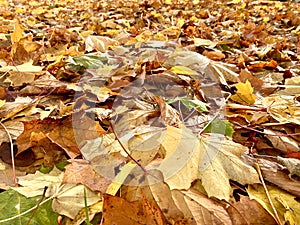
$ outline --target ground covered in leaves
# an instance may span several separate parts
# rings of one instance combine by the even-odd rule
[[[82,1],[70,0],[50,1],[0,0],[0,224],[147,224],[151,225],[172,224],[230,224],[234,225],[261,224],[300,224],[300,148],[300,4],[295,2],[235,0],[230,1],[172,0],[124,1]]]

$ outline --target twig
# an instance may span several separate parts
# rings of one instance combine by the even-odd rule
[[[16,174],[15,163],[14,156],[13,145],[12,138],[9,132],[2,122],[0,120],[0,124],[4,129],[7,134],[9,139],[11,152],[12,168],[13,175],[14,185],[17,186],[18,186],[18,184]]]
[[[254,166],[257,171],[263,186],[269,202],[271,206],[275,216],[274,220],[275,219],[277,223],[277,224],[282,225],[284,224],[282,224],[276,209],[273,203],[270,195],[263,178],[260,168],[258,163],[254,163]]]
[[[113,126],[112,122],[110,122],[110,126],[112,130],[113,134],[114,133],[117,140],[121,146],[122,148],[131,160],[139,166],[143,171],[143,172],[147,173],[147,171],[137,160],[133,158],[125,147],[115,131]]]
[[[6,219],[0,220],[0,224],[3,223],[13,220],[17,218],[25,215],[30,212],[34,210],[38,207],[38,205],[35,205],[35,206],[19,214],[12,217]],[[39,204],[39,207],[40,206],[51,200],[57,196],[53,196],[53,197],[46,199]]]
[[[29,219],[28,220],[26,224],[27,225],[29,225],[31,220],[32,220],[33,217],[38,208],[43,200],[44,200],[46,192],[48,188],[46,185],[44,188],[43,194],[41,198],[37,204],[36,207],[32,212]]]
[[[183,120],[183,122],[184,122],[192,116],[192,115],[196,110],[194,107],[191,113],[188,113],[190,114],[186,116]]]
[[[263,134],[271,136],[281,136],[285,137],[294,136],[300,136],[300,133],[284,134],[271,134],[258,130],[254,128],[245,126],[238,123],[239,122],[231,121],[232,123],[237,125],[242,128],[253,131]]]
[[[34,210],[38,207],[44,204],[60,195],[73,188],[73,186],[72,186],[68,188],[63,191],[61,191],[65,185],[61,185],[58,189],[55,194],[54,194],[50,197],[46,199],[41,201],[39,204],[34,206],[35,207],[30,208],[27,210],[17,215],[13,216],[12,217],[0,220],[0,224],[3,223],[13,220],[17,218],[25,215],[30,212]]]

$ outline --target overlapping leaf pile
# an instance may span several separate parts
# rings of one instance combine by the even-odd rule
[[[300,170],[299,138],[300,134],[299,104],[300,4],[294,2],[262,1],[168,1],[80,1],[68,0],[49,2],[0,0],[0,81],[0,189],[0,224],[72,224],[129,224],[300,224],[299,183]]]

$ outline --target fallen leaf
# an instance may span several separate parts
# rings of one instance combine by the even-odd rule
[[[103,225],[113,224],[118,225],[127,224],[136,225],[140,224],[155,225],[161,225],[165,224],[165,219],[160,209],[153,205],[151,205],[144,197],[141,201],[129,202],[120,197],[104,194],[103,215],[104,220]]]
[[[224,199],[229,200],[232,191],[229,182],[229,178],[242,184],[255,183],[260,183],[255,169],[243,163],[239,157],[247,150],[247,148],[230,140],[227,140],[224,136],[219,134],[203,135],[199,140],[188,130],[186,128],[180,129],[172,127],[167,128],[162,145],[166,151],[165,159],[161,162],[157,168],[163,173],[165,181],[170,187],[171,190],[176,189],[189,189],[192,182],[199,178],[201,181],[209,197],[213,196],[219,199]]]
[[[281,123],[291,123],[300,124],[300,118],[299,114],[300,110],[299,105],[295,104],[295,100],[293,96],[283,95],[272,95],[274,96],[264,97],[262,100],[262,105],[267,108],[270,115],[276,120]]]
[[[105,193],[111,181],[106,178],[101,176],[94,171],[91,166],[87,161],[81,160],[75,160],[65,167],[65,173],[63,179],[63,183],[76,184],[82,184],[89,188],[91,190],[95,192],[101,191],[99,192]]]
[[[118,42],[115,40],[108,37],[102,36],[94,36],[90,35],[92,36],[88,36],[85,41],[85,48],[87,52],[90,52],[94,50],[102,52],[104,52],[111,46],[113,46],[117,44]]]
[[[296,175],[300,177],[300,161],[299,159],[287,158],[283,158],[278,156],[277,158],[279,163],[284,164],[282,165],[286,166],[290,173],[290,178],[292,175]]]
[[[53,211],[54,211],[62,215],[64,215],[72,219],[74,219],[81,209],[85,207],[85,198],[86,200],[86,205],[89,206],[94,204],[97,202],[101,201],[101,200],[100,196],[96,193],[88,189],[83,185],[66,184],[57,188],[55,193],[52,193],[55,195],[55,199],[53,200],[52,207]],[[84,194],[84,189],[86,190],[86,194]]]
[[[203,186],[209,197],[212,196],[216,197],[219,199],[224,199],[228,200],[232,190],[229,183],[229,179],[237,181],[241,184],[260,183],[256,170],[254,168],[242,162],[240,158],[243,153],[248,150],[247,147],[243,146],[232,141],[224,138],[224,136],[216,134],[214,134],[210,136],[204,136],[200,138],[201,160],[199,166],[199,177],[201,180]]]
[[[38,224],[48,225],[52,225],[53,221],[57,221],[59,216],[58,214],[53,212],[51,204],[52,204],[52,200],[49,200],[40,205],[35,212],[35,215],[31,216],[32,211],[36,206],[37,202],[41,200],[42,196],[33,197],[31,198],[27,198],[21,195],[17,192],[11,189],[5,192],[0,193],[0,224],[25,224],[29,222],[28,218],[31,218],[29,225]]]
[[[20,24],[18,20],[15,24],[14,32],[11,35],[11,39],[13,44],[14,44],[20,41],[23,36],[23,29],[22,29]]]
[[[189,224],[205,224],[207,223],[212,224],[233,225],[230,217],[226,211],[221,204],[213,200],[202,194],[192,190],[184,191],[173,190],[172,193],[173,198],[178,208],[182,211],[189,222]]]
[[[299,204],[295,199],[295,197],[284,191],[276,187],[272,186],[267,186],[267,189],[271,198],[271,200],[279,216],[280,222],[282,223],[299,224],[300,222],[300,208]],[[272,216],[276,221],[276,219],[275,214],[263,187],[261,185],[254,187],[251,186],[247,189],[250,199],[254,199],[262,205]]]
[[[232,95],[231,98],[233,100],[244,105],[250,105],[254,104],[257,97],[253,93],[253,89],[250,82],[248,80],[244,83],[239,83],[234,86],[238,89],[237,90],[236,94]]]
[[[210,59],[213,60],[218,61],[225,58],[226,57],[222,52],[212,51],[208,51],[210,52],[206,52],[204,55]]]
[[[275,220],[272,217],[258,202],[254,200],[250,200],[250,198],[246,196],[240,196],[240,201],[238,202],[233,203],[228,209],[227,207],[227,212],[228,212],[234,225],[240,225],[255,224],[259,223],[267,225],[273,225],[277,224]]]
[[[14,66],[5,66],[0,68],[0,72],[6,72],[10,71],[21,72],[40,72],[42,71],[44,67],[42,66],[34,66],[33,64],[33,60],[29,60],[31,61],[24,63],[20,65]]]
[[[170,70],[170,71],[178,74],[187,75],[193,76],[194,75],[198,75],[198,72],[197,72],[193,70],[188,67],[182,66],[173,66]]]
[[[27,197],[33,197],[43,195],[44,189],[45,187],[49,187],[46,193],[46,197],[47,196],[51,195],[51,191],[55,189],[61,184],[63,177],[63,173],[55,167],[54,168],[49,174],[44,174],[38,171],[34,174],[30,174],[18,178],[18,183],[23,187],[12,187],[12,190],[13,189],[19,193]]]

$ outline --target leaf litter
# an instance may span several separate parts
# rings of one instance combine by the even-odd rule
[[[0,17],[0,178],[1,198],[0,224],[54,224],[83,224],[88,214],[92,224],[258,224],[298,224],[299,204],[299,134],[299,45],[300,5],[295,1],[174,1],[162,0],[140,1],[83,1],[66,0],[51,2],[1,0]],[[14,184],[13,179],[17,178],[18,185]]]

